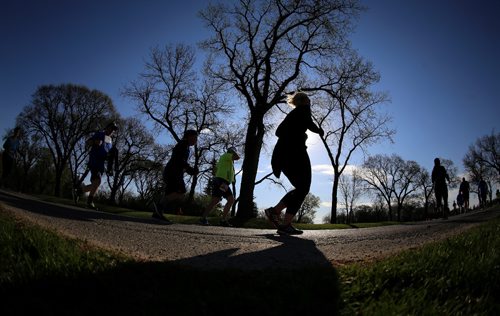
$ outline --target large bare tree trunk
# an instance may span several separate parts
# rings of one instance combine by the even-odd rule
[[[333,180],[332,193],[332,194],[331,216],[330,221],[331,224],[336,224],[337,222],[337,210],[338,194],[339,174],[338,176],[336,172]]]
[[[253,211],[253,196],[260,155],[264,134],[263,116],[254,114],[250,119],[247,130],[245,148],[245,155],[242,166],[243,173],[239,199],[237,217],[244,219],[248,219],[253,217],[252,211]]]

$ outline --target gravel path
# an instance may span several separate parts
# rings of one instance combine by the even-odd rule
[[[85,240],[94,245],[123,253],[141,260],[168,261],[184,265],[211,269],[216,268],[261,269],[273,267],[284,267],[291,268],[323,265],[327,266],[376,260],[404,250],[418,247],[426,243],[439,240],[457,234],[491,219],[500,216],[500,210],[464,214],[452,217],[448,220],[436,220],[412,224],[359,229],[306,231],[299,237],[279,236],[272,230],[230,228],[175,224],[171,225],[164,225],[152,219],[141,219],[93,211],[75,207],[40,201],[30,196],[0,190],[0,207],[19,218],[54,230],[68,236]]]

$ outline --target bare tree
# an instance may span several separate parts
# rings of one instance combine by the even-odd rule
[[[329,224],[331,221],[330,216],[332,215],[325,215],[322,219],[322,223],[327,224]]]
[[[397,220],[401,222],[401,213],[405,200],[418,190],[418,177],[421,171],[420,166],[414,161],[406,161],[396,154],[390,156],[382,155],[371,156],[365,161],[361,172],[363,180],[385,200],[388,206],[389,214],[389,219],[393,220],[392,207],[393,198],[397,206]]]
[[[464,167],[473,182],[479,182],[481,178],[486,181],[489,188],[489,195],[490,203],[492,199],[493,183],[500,183],[500,133],[491,132],[493,134],[484,136],[476,140],[475,144],[471,145],[463,160]]]
[[[392,200],[394,193],[393,187],[394,188],[397,177],[398,169],[401,166],[392,162],[400,157],[393,155],[391,156],[379,155],[369,156],[365,162],[364,162],[360,171],[360,175],[364,182],[382,198],[387,203],[389,216],[389,220],[393,220],[392,207]]]
[[[356,206],[356,203],[363,193],[362,180],[359,175],[357,170],[354,170],[352,174],[348,176],[349,175],[341,174],[339,182],[339,186],[341,194],[347,214],[346,218],[347,224],[350,224],[353,216],[353,212]]]
[[[492,193],[493,183],[500,183],[500,178],[496,170],[487,165],[482,161],[476,158],[474,154],[469,151],[463,159],[463,163],[466,171],[468,174],[471,181],[477,184],[482,179],[487,183],[488,187],[489,197],[491,203],[492,200]],[[471,192],[478,194],[477,186],[471,186]]]
[[[355,54],[352,50],[341,61],[338,65],[332,64],[318,68],[318,74],[323,84],[318,83],[316,88],[305,88],[306,91],[320,91],[326,96],[317,98],[321,105],[314,107],[314,117],[319,126],[326,132],[321,138],[334,172],[333,176],[331,217],[332,223],[336,222],[339,180],[355,151],[360,150],[365,151],[368,146],[386,139],[392,140],[393,130],[388,127],[390,120],[389,116],[377,113],[377,108],[388,100],[386,93],[376,92],[371,91],[371,87],[380,80],[380,76],[369,62],[365,62]]]
[[[405,201],[415,193],[419,187],[418,184],[418,179],[421,169],[421,167],[414,161],[406,161],[399,157],[397,157],[392,161],[399,166],[396,167],[397,171],[393,189],[395,198],[397,203],[397,217],[398,221],[401,221],[401,212],[403,208]]]
[[[33,189],[33,185],[29,179],[29,175],[35,165],[39,160],[43,150],[42,147],[42,141],[38,135],[27,133],[25,130],[21,129],[19,137],[19,146],[16,155],[16,159],[17,163],[15,165],[20,172],[14,172],[12,176],[16,178],[16,181],[12,181],[12,185],[16,185],[17,189],[24,192]],[[9,135],[13,134],[13,129],[8,129],[6,133],[5,140]],[[1,155],[6,154],[4,153],[0,154]]]
[[[434,189],[431,177],[429,173],[426,169],[422,168],[421,169],[416,179],[416,183],[419,188],[423,198],[424,202],[424,218],[427,219],[429,218],[429,206],[432,195]]]
[[[87,145],[87,138],[91,135],[89,132],[88,137],[83,137],[76,143],[74,148],[70,156],[69,163],[69,167],[71,171],[71,175],[72,179],[73,187],[77,187],[83,182],[85,177],[89,172],[87,162],[90,151]]]
[[[27,135],[23,133],[20,139],[18,154],[19,154],[19,159],[25,181],[27,181],[28,174],[38,160],[41,154],[42,148],[41,140],[39,136],[35,134]]]
[[[200,173],[192,178],[189,198],[192,199],[199,180],[210,170],[208,163],[210,159],[205,156],[214,151],[221,150],[225,142],[219,135],[227,131],[224,127],[225,121],[221,116],[231,114],[231,109],[227,104],[221,84],[213,80],[199,80],[193,69],[195,60],[195,51],[192,47],[184,45],[170,46],[163,49],[157,48],[152,49],[143,74],[139,74],[139,79],[125,88],[124,95],[136,101],[140,112],[155,123],[156,128],[166,130],[175,142],[180,142],[186,129],[195,129],[200,135],[198,144],[195,146],[193,156],[194,167],[199,169]]]
[[[210,75],[237,90],[248,111],[248,123],[246,133],[240,201],[237,215],[243,219],[252,217],[253,197],[260,155],[266,128],[264,121],[266,114],[278,104],[284,102],[285,93],[300,77],[326,60],[336,58],[348,44],[347,35],[351,28],[352,19],[359,12],[360,8],[356,0],[306,0],[302,1],[282,0],[265,0],[259,1],[241,0],[233,5],[210,5],[199,13],[214,36],[201,44],[210,54],[210,60],[214,61],[209,69]]]
[[[457,168],[452,160],[445,158],[441,158],[440,157],[441,165],[445,167],[450,178],[449,187],[450,188],[457,188],[460,183],[462,179],[458,176],[458,168]]]
[[[135,173],[144,167],[144,162],[148,160],[152,154],[155,142],[152,134],[148,132],[144,125],[136,118],[133,118],[118,119],[117,124],[119,127],[114,144],[118,151],[118,162],[111,174],[109,169],[107,180],[110,190],[109,200],[113,203],[120,203],[126,190],[132,181]]]
[[[313,223],[315,218],[316,210],[320,205],[321,202],[319,197],[311,193],[308,193],[305,198],[304,201],[299,210],[296,217],[296,222],[299,223]]]
[[[490,169],[495,170],[497,177],[497,181],[500,180],[500,133],[496,133],[492,132],[492,134],[484,136],[476,140],[475,144],[471,145],[466,155],[463,160],[466,169],[477,170],[479,165],[483,170]]]
[[[39,87],[32,97],[31,105],[25,107],[18,117],[18,122],[30,132],[39,135],[44,141],[51,154],[55,170],[55,183],[54,194],[59,197],[61,193],[61,180],[71,155],[78,142],[115,113],[114,107],[110,98],[98,90],[91,90],[83,86],[66,84],[57,86],[50,85]]]
[[[153,147],[150,157],[148,159],[138,163],[140,166],[134,174],[133,177],[135,186],[139,195],[139,199],[144,202],[151,200],[156,197],[159,191],[162,191],[163,183],[162,176],[165,162],[167,159],[171,150],[168,146],[164,146],[156,144]]]

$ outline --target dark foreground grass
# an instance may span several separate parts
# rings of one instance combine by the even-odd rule
[[[500,315],[500,224],[500,219],[499,218],[461,235],[442,242],[431,244],[415,251],[407,251],[395,257],[367,266],[352,265],[340,270],[343,307],[342,314],[349,315],[360,313],[367,315]]]
[[[99,315],[104,314],[121,315],[295,315],[318,314],[325,311],[337,311],[340,297],[337,271],[332,268],[313,268],[300,271],[274,270],[252,272],[232,270],[206,271],[162,263],[139,262],[91,248],[85,242],[63,238],[52,232],[17,222],[0,210],[0,310],[0,315]]]
[[[231,270],[217,271],[204,271],[163,263],[138,262],[90,247],[85,242],[63,238],[54,233],[17,222],[0,210],[0,315],[55,314],[76,315],[104,314],[147,315],[329,315],[500,315],[500,306],[497,294],[500,290],[500,219],[494,220],[460,236],[369,265],[356,265],[339,268],[312,268],[295,271],[277,269],[257,272]]]

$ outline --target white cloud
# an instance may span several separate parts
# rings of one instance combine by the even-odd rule
[[[343,174],[350,175],[352,175],[354,171],[355,169],[356,171],[359,167],[355,165],[347,165],[345,169]]]
[[[322,207],[330,207],[332,206],[332,202],[330,201],[323,201],[325,202],[321,202],[320,205]]]
[[[327,164],[316,164],[318,165],[313,165],[312,168],[313,173],[318,173],[328,175],[334,175],[334,171],[332,166]],[[343,173],[345,175],[352,175],[353,171],[360,167],[353,165],[347,165]]]
[[[333,167],[331,165],[325,164],[320,164],[316,165],[313,165],[312,168],[313,173],[319,173],[329,175],[334,175]]]

